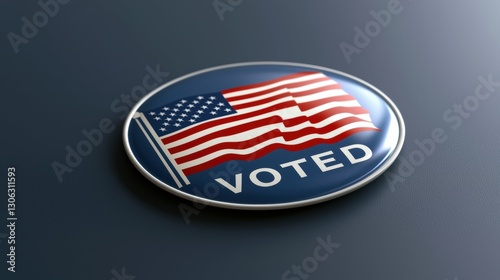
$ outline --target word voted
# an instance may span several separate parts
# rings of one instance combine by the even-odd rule
[[[260,168],[253,171],[249,174],[249,179],[255,186],[262,187],[271,187],[276,185],[281,182],[282,176],[276,169],[270,168]],[[369,147],[361,144],[352,144],[352,145],[341,147],[340,150],[351,164],[356,164],[367,160],[371,158],[373,153]],[[334,152],[329,151],[309,156],[312,160],[321,171],[322,173],[344,167],[344,163],[335,163],[336,159],[332,156]],[[225,187],[234,193],[237,194],[242,192],[242,173],[237,173],[235,176],[235,184],[233,185],[224,179],[220,178],[215,179],[216,182]],[[296,160],[280,164],[280,168],[292,168],[298,174],[300,178],[304,178],[308,176],[300,165],[307,162],[306,158],[301,158]],[[272,180],[267,182],[261,180],[258,175],[266,173],[272,175]],[[364,154],[361,156],[357,153],[357,157],[353,156],[352,150],[359,150]]]

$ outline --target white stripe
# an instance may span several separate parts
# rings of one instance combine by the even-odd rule
[[[348,124],[342,127],[330,132],[326,134],[318,135],[320,134],[309,134],[297,139],[291,141],[287,141],[281,137],[274,138],[251,147],[246,149],[238,150],[232,149],[228,149],[220,150],[211,154],[196,159],[179,165],[183,170],[187,168],[202,164],[226,154],[248,155],[268,146],[272,144],[285,144],[289,146],[297,145],[313,139],[327,139],[332,138],[344,132],[357,128],[377,128],[371,123],[361,121],[363,122],[356,122]]]
[[[268,98],[285,93],[290,91],[286,88],[280,88],[280,89],[263,95],[255,96],[257,97],[248,98],[240,100],[235,101],[231,101],[228,103],[232,106],[248,103]]]
[[[268,108],[280,103],[282,103],[286,101],[294,101],[298,104],[303,103],[304,102],[297,102],[297,99],[290,96],[285,96],[281,98],[265,104],[259,105],[238,110],[238,114],[242,114],[250,112],[253,112],[262,109]],[[336,101],[323,104],[320,106],[329,106],[329,108],[336,107],[352,107],[361,106],[358,102],[357,100],[350,100],[348,101]],[[321,99],[326,97],[321,97],[323,98],[318,98],[315,100]]]
[[[292,90],[290,91],[293,92],[299,92],[311,90],[318,88],[323,87],[330,85],[334,85],[338,84],[334,81],[332,80],[325,80],[327,81],[322,81],[305,85],[298,87],[286,87]]]
[[[298,131],[304,128],[311,127],[318,129],[322,128],[330,124],[343,119],[354,116],[364,120],[366,120],[366,114],[355,115],[350,113],[341,113],[330,117],[318,123],[313,124],[308,121],[291,127],[285,127],[283,123],[275,124],[271,124],[236,134],[214,138],[208,141],[195,146],[193,146],[187,149],[171,155],[175,158],[179,158],[194,153],[221,143],[234,142],[242,142],[247,141],[261,135],[264,135],[275,128],[283,132],[293,132]]]
[[[295,87],[280,88],[277,90],[261,95],[235,101],[231,101],[229,102],[231,106],[234,106],[252,102],[272,97],[281,94],[288,92],[294,93],[298,93],[323,87],[326,85],[335,85],[336,83],[330,79],[329,81],[325,81],[313,83],[308,85],[294,88]],[[332,96],[347,95],[347,93],[339,89],[335,90],[327,90],[323,91],[325,95],[330,97]],[[313,93],[308,95],[313,95],[319,93]]]
[[[288,95],[264,104],[258,105],[237,110],[238,114],[243,114],[251,112],[272,107],[288,101],[293,101],[296,105],[296,103],[293,97],[289,95]]]
[[[350,101],[335,101],[324,104],[321,105],[313,108],[303,112],[305,116],[309,117],[323,111],[334,108],[339,107],[361,107],[357,100],[352,100]]]
[[[264,86],[241,90],[229,93],[225,93],[223,97],[229,98],[237,96],[240,96],[270,89],[280,86],[292,83],[302,82],[311,80],[319,78],[326,77],[324,74],[320,73],[316,73],[314,74],[310,74],[301,77],[284,80],[271,84]]]
[[[295,97],[296,102],[300,104],[300,103],[304,103],[308,102],[322,99],[332,97],[348,95],[346,92],[340,89],[336,89],[338,90],[327,90],[311,94],[309,94],[305,96]]]

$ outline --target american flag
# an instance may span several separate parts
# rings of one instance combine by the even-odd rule
[[[354,97],[342,90],[341,85],[320,72],[300,72],[264,82],[228,89],[221,92],[197,95],[171,102],[153,110],[141,113],[141,118],[158,144],[186,184],[190,184],[186,177],[230,160],[252,160],[263,156],[277,149],[293,151],[302,150],[320,143],[336,143],[358,132],[379,130],[372,122],[368,111],[362,107]]]

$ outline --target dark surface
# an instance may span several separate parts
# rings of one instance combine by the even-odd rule
[[[244,1],[221,20],[210,1],[73,1],[61,7],[57,14],[15,53],[7,36],[10,31],[20,35],[24,15],[30,19],[40,8],[36,1],[3,1],[0,5],[2,92],[1,179],[7,181],[7,166],[15,166],[17,182],[16,201],[16,273],[7,272],[7,241],[1,233],[7,233],[7,190],[0,191],[0,279],[133,279],[120,274],[123,267],[127,275],[140,279],[281,279],[284,272],[313,254],[318,237],[342,244],[310,274],[310,279],[500,279],[500,237],[500,150],[500,86],[458,125],[458,120],[445,121],[443,113],[473,96],[480,75],[500,82],[500,22],[498,1],[401,1],[403,11],[393,15],[390,23],[348,62],[339,47],[340,42],[353,43],[355,26],[363,27],[373,18],[369,11],[385,9],[389,1],[334,3],[330,1]],[[180,204],[193,205],[154,186],[133,167],[125,153],[121,142],[122,113],[111,110],[113,102],[143,82],[147,66],[171,73],[163,82],[193,71],[222,64],[258,60],[289,61],[325,66],[358,76],[384,91],[397,104],[405,119],[408,134],[400,158],[405,160],[417,147],[414,140],[430,138],[434,129],[441,128],[448,138],[401,182],[390,184],[383,176],[356,192],[322,204],[293,210],[254,212],[204,208],[186,223],[178,208]],[[81,130],[97,128],[103,118],[109,118],[115,127],[71,173],[65,173],[60,183],[51,166],[54,161],[64,163],[67,145],[74,148],[84,137]],[[403,161],[398,161],[388,171],[397,175]]]

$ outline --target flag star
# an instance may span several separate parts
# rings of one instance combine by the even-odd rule
[[[221,109],[219,107],[215,107],[213,108],[217,111]]]
[[[209,98],[212,100],[216,99],[216,97],[212,96]]]
[[[186,112],[190,112],[191,110],[187,108],[183,110]]]
[[[154,119],[158,121],[158,120],[162,119],[159,117],[155,117]]]
[[[195,106],[196,105],[190,104],[189,103],[188,107],[191,108]]]
[[[193,119],[188,120],[192,123],[194,123],[196,121]]]
[[[204,105],[202,106],[200,107],[204,109],[205,109],[209,108],[208,107]]]
[[[196,97],[200,100],[205,99],[203,98],[205,97],[201,96]]]
[[[177,103],[176,106],[178,107],[182,107],[184,105],[180,103]]]
[[[211,101],[206,101],[206,104],[211,104],[213,102]]]
[[[197,112],[198,114],[202,114],[204,112],[202,110],[198,110]]]
[[[155,112],[151,112],[149,113],[151,116],[155,115]]]
[[[179,123],[175,123],[174,126],[178,127],[181,126]]]
[[[174,108],[173,111],[178,112],[179,110],[180,109]]]
[[[173,113],[170,113],[170,116],[175,116],[177,114]]]
[[[211,111],[210,114],[214,115],[217,114],[215,111]]]
[[[170,121],[172,119],[168,117],[164,120]]]
[[[221,106],[225,106],[224,103],[220,102],[216,105]]]
[[[186,103],[187,101],[183,99],[182,101],[181,99],[181,103]]]
[[[183,122],[183,119],[182,118],[178,118],[177,121],[179,122]]]
[[[164,116],[166,114],[164,112],[160,112],[159,114],[160,116]]]
[[[191,117],[195,118],[199,118],[199,115],[196,115],[196,114]]]
[[[188,115],[184,113],[181,114],[182,117],[186,117]]]
[[[226,112],[230,112],[232,110],[228,108],[225,109]]]
[[[200,102],[196,100],[195,101],[194,99],[193,104],[198,104]]]
[[[170,125],[166,122],[165,122],[161,125],[166,126]]]
[[[162,109],[166,111],[167,111],[171,108],[167,107],[163,107]]]
[[[162,127],[160,129],[161,131],[165,131],[166,129]]]

